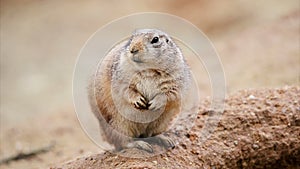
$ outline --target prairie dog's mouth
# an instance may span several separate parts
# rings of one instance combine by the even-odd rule
[[[132,55],[131,57],[132,61],[136,62],[137,63],[142,63],[143,61],[141,59],[139,55]]]

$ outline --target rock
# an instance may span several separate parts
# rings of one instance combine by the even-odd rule
[[[256,99],[256,97],[252,95],[250,95],[249,94],[248,99],[252,99],[250,100],[255,99]]]
[[[258,149],[259,147],[259,145],[255,144],[252,145],[253,149]]]

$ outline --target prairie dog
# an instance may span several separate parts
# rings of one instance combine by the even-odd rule
[[[170,147],[174,147],[174,142],[169,138],[160,134],[169,129],[170,126],[181,110],[182,96],[185,96],[187,91],[191,85],[191,74],[188,66],[180,50],[171,38],[165,33],[156,29],[141,29],[135,31],[129,39],[124,41],[112,48],[99,65],[95,74],[91,80],[89,86],[89,99],[92,110],[98,119],[100,124],[100,128],[107,141],[113,145],[117,151],[129,148],[137,148],[151,152],[153,151],[151,144],[153,142],[166,148]],[[155,139],[144,139],[142,140],[138,138],[148,138],[151,137]]]

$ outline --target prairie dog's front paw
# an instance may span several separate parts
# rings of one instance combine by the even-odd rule
[[[154,111],[158,110],[165,107],[167,99],[165,95],[163,94],[161,94],[156,96],[150,101],[149,102],[149,110]]]
[[[135,108],[140,109],[147,109],[149,107],[148,102],[143,96],[139,96],[141,97],[138,97],[136,101],[133,103],[135,107]]]
[[[148,109],[149,105],[147,99],[141,95],[137,93],[129,95],[129,102],[137,109]]]

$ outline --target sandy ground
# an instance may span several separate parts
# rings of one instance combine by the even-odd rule
[[[166,12],[183,17],[192,22],[205,32],[215,45],[223,64],[228,87],[228,94],[241,89],[267,87],[275,87],[287,85],[300,85],[300,61],[299,48],[300,44],[299,19],[299,1],[291,0],[287,2],[272,0],[247,2],[238,0],[225,2],[204,0],[198,1],[166,1],[162,2],[154,1],[137,1],[133,3],[126,1],[71,1],[1,1],[1,51],[1,97],[0,160],[22,152],[28,152],[48,145],[55,141],[55,147],[46,153],[1,165],[1,168],[44,168],[53,164],[89,154],[102,152],[99,148],[91,142],[81,129],[72,105],[72,74],[78,52],[90,35],[99,28],[113,19],[135,12],[155,11]],[[202,80],[201,87],[203,97],[210,96],[208,80]]]

